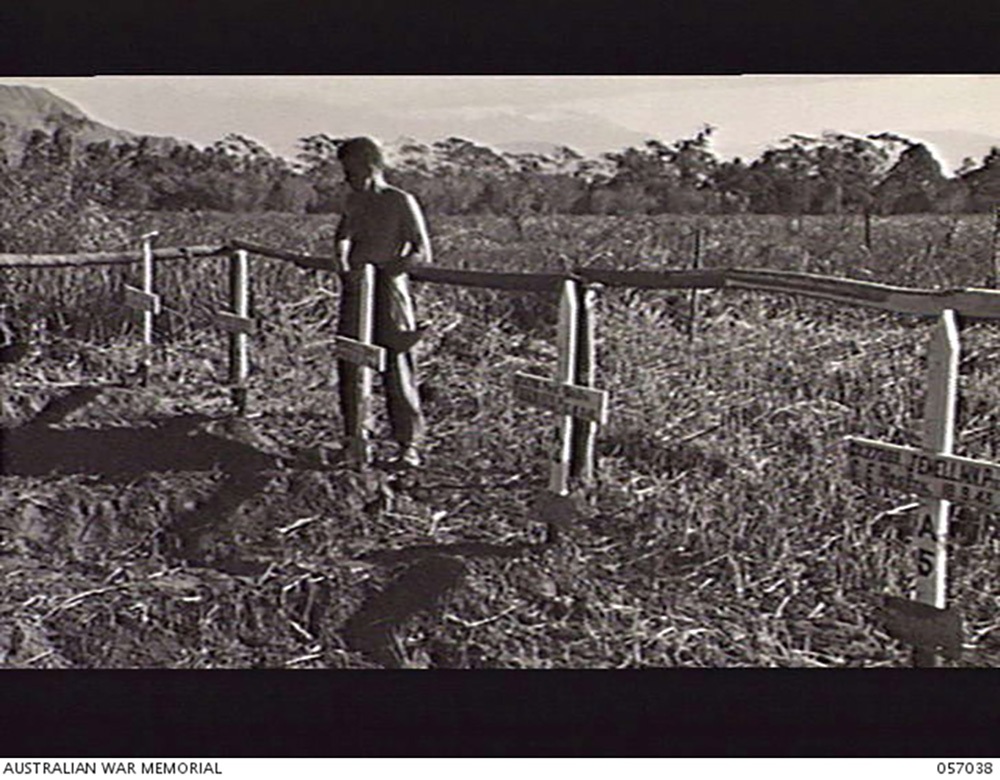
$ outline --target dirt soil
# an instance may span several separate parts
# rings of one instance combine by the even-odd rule
[[[420,472],[396,472],[382,459],[365,472],[336,461],[336,452],[295,442],[289,431],[314,432],[335,441],[334,421],[317,414],[290,419],[281,415],[181,414],[129,421],[153,389],[79,386],[56,393],[25,421],[3,428],[3,523],[0,532],[0,664],[10,667],[53,668],[154,667],[332,667],[477,666],[476,651],[439,637],[415,656],[406,649],[406,630],[423,617],[422,631],[433,633],[448,600],[463,592],[471,565],[538,564],[549,552],[543,524],[520,521],[520,528],[506,536],[453,526],[452,513],[507,496],[532,492],[521,484],[524,475],[435,467],[436,457]]]

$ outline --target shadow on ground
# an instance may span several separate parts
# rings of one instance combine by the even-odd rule
[[[83,474],[100,476],[111,482],[125,481],[147,473],[178,471],[210,471],[220,468],[229,472],[260,471],[275,466],[275,459],[249,445],[207,433],[198,427],[212,418],[196,414],[165,419],[150,427],[72,428],[58,429],[36,419],[24,425],[0,431],[0,449],[3,453],[0,474],[12,476],[44,476],[52,474]]]
[[[364,560],[383,565],[409,564],[406,569],[383,590],[373,596],[348,620],[343,629],[343,635],[347,645],[385,667],[398,668],[405,666],[405,661],[394,632],[412,617],[440,609],[445,598],[463,584],[468,569],[462,557],[518,558],[530,551],[544,549],[548,545],[528,543],[508,545],[469,542],[441,545],[420,545],[402,549],[377,551],[364,556]]]
[[[405,665],[394,631],[412,616],[438,608],[447,594],[463,582],[467,569],[465,563],[457,558],[444,555],[427,555],[410,566],[383,590],[370,599],[348,620],[343,629],[344,640],[351,649],[362,652],[377,663],[390,668],[399,668]]]
[[[261,492],[268,482],[263,472],[278,465],[277,457],[233,436],[215,435],[204,428],[220,422],[208,415],[183,415],[156,420],[152,425],[137,427],[122,426],[98,428],[82,427],[55,428],[71,414],[95,400],[102,391],[101,387],[80,386],[52,400],[28,422],[17,427],[0,430],[0,476],[32,476],[89,475],[114,484],[126,483],[147,474],[174,472],[222,472],[224,477],[214,493],[192,509],[177,517],[164,530],[168,543],[163,551],[192,563],[204,563],[205,546],[212,533],[222,529],[242,504]]]

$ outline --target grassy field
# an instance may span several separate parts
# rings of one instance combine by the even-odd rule
[[[323,466],[318,449],[340,439],[331,348],[338,291],[334,279],[254,256],[252,305],[263,326],[251,344],[250,418],[232,420],[225,381],[226,342],[209,318],[225,301],[225,260],[162,263],[156,285],[165,298],[150,384],[122,386],[139,361],[132,318],[115,304],[116,292],[138,269],[35,270],[9,273],[4,319],[34,323],[31,350],[23,361],[3,368],[4,475],[0,482],[0,664],[9,667],[513,668],[687,666],[904,667],[910,650],[885,635],[876,616],[882,594],[907,595],[913,581],[911,496],[867,494],[844,479],[844,435],[919,444],[928,321],[776,295],[727,291],[700,293],[695,339],[689,340],[689,294],[602,290],[597,314],[598,386],[611,391],[611,422],[598,436],[598,482],[581,497],[581,515],[557,545],[546,543],[544,510],[537,506],[556,430],[550,415],[514,405],[509,380],[514,371],[554,372],[555,298],[417,284],[419,312],[431,330],[417,347],[430,430],[427,469],[403,476]],[[703,231],[703,265],[790,269],[920,287],[983,286],[990,272],[990,219],[986,216],[876,218],[869,247],[856,217],[611,217],[461,218],[431,220],[437,264],[488,270],[550,270],[581,266],[689,268],[697,227]],[[159,245],[210,243],[232,237],[293,250],[328,253],[335,220],[316,216],[118,213],[87,235],[53,232],[50,249],[121,248],[149,229],[160,229]],[[965,644],[958,666],[1000,665],[1000,539],[994,514],[955,508],[949,600],[964,616]],[[967,322],[962,333],[961,395],[956,453],[1000,462],[1000,328]]]

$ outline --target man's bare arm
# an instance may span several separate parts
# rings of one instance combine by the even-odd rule
[[[348,239],[341,239],[337,241],[336,251],[337,253],[337,263],[336,268],[339,273],[347,273],[351,270],[349,261],[351,249],[351,241]]]
[[[425,220],[419,204],[412,195],[407,194],[404,200],[405,215],[404,219],[406,243],[401,255],[398,259],[388,265],[390,272],[402,273],[408,270],[415,264],[428,264],[432,262],[432,252]]]
[[[350,270],[349,260],[351,248],[351,241],[349,237],[348,224],[351,203],[352,199],[349,194],[345,211],[338,224],[334,237],[336,249],[336,270],[341,273],[348,273]]]

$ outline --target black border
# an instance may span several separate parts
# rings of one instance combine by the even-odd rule
[[[992,673],[979,671],[891,671],[652,670],[568,672],[0,672],[0,752],[21,757],[492,756],[895,756],[968,757],[996,755],[1000,722]],[[696,4],[506,0],[502,3],[291,3],[281,0],[61,3],[0,3],[0,76],[119,74],[307,73],[328,74],[517,74],[996,73],[996,5],[974,9],[936,0],[893,6],[848,0],[827,3],[706,0]]]
[[[100,3],[52,0],[45,3],[0,3],[0,75],[175,74],[582,74],[893,73],[991,73],[997,70],[995,39],[1000,13],[996,4],[931,0],[897,3],[860,1],[772,0],[629,1],[505,0],[501,3],[460,3],[453,0],[297,0],[145,0],[104,0]]]
[[[0,753],[27,758],[82,757],[681,757],[898,757],[961,758],[996,756],[1000,723],[992,672],[932,670],[714,670],[395,672],[258,671],[228,672],[132,671],[0,672],[4,700]]]

